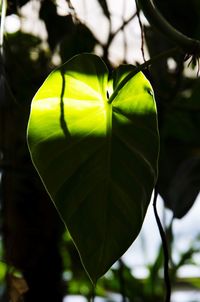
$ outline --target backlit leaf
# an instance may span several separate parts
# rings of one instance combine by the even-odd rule
[[[156,108],[151,85],[141,72],[132,77],[128,81],[124,81],[124,75],[132,72],[130,66],[126,68],[119,68],[115,74],[114,85],[108,79],[108,69],[99,57],[89,54],[83,54],[74,57],[50,74],[33,99],[28,129],[28,143],[33,162],[64,223],[68,229],[79,252],[83,264],[91,279],[95,283],[128,248],[137,236],[141,228],[157,176],[157,163],[159,143]],[[109,93],[111,99],[107,98]]]

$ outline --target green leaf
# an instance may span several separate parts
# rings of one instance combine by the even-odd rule
[[[151,85],[142,73],[138,73],[133,77],[120,89],[115,76],[115,91],[108,81],[108,72],[107,68],[100,58],[91,54],[83,54],[74,57],[62,66],[51,73],[34,97],[32,105],[28,128],[28,143],[33,162],[64,223],[68,229],[79,252],[83,264],[91,279],[95,283],[128,248],[137,236],[141,228],[157,176],[157,163],[159,143],[156,108]],[[123,74],[128,72],[123,68],[117,71],[119,81],[124,78]],[[111,103],[107,97],[108,88],[110,93],[115,92],[115,96]]]

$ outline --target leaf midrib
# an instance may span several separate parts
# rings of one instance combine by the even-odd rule
[[[107,180],[105,185],[106,195],[110,194],[109,193],[109,191],[111,180],[111,162],[112,142],[112,118],[113,114],[112,109],[112,104],[108,102],[110,101],[105,99],[106,124],[106,140],[107,144],[106,145],[107,149],[106,156],[106,160],[105,164],[106,170],[106,180]],[[105,198],[106,203],[104,208],[106,208],[104,220],[105,224],[104,225],[105,232],[104,233],[104,237],[102,241],[102,246],[101,251],[97,265],[97,271],[98,271],[102,264],[104,257],[104,253],[106,246],[107,238],[108,234],[107,231],[108,220],[110,215],[110,204],[106,201],[108,201],[108,195],[107,198]]]

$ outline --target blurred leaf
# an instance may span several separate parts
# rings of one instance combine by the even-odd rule
[[[170,207],[174,214],[175,218],[181,218],[189,211],[193,204],[197,196],[200,191],[200,157],[194,157],[184,161],[178,168],[173,178],[169,189],[169,193]]]
[[[17,277],[11,274],[9,276],[9,291],[10,301],[13,302],[22,302],[23,300],[23,294],[27,292],[28,290],[28,286],[24,278],[22,277]]]
[[[200,186],[200,171],[199,167],[200,155],[200,138],[199,134],[200,128],[200,121],[199,98],[200,93],[199,84],[199,80],[194,80],[189,91],[183,89],[177,96],[173,103],[165,111],[163,115],[161,134],[161,144],[159,166],[159,170],[158,189],[165,202],[166,206],[170,208],[173,212],[175,218],[181,218],[190,210],[199,192]]]
[[[48,65],[49,59],[47,52],[44,51],[41,46],[41,39],[30,34],[24,33],[19,31],[12,34],[7,34],[5,40],[5,56],[6,74],[6,78],[10,86],[8,86],[12,93],[15,99],[14,103],[12,99],[12,106],[16,106],[18,102],[18,104],[24,104],[19,110],[29,110],[29,106],[30,102],[38,87],[42,82],[46,76],[50,69]],[[26,119],[21,111],[22,118]],[[15,73],[12,71],[15,70]],[[17,74],[17,77],[14,75]]]
[[[87,26],[83,24],[78,22],[74,23],[71,15],[63,16],[58,16],[56,6],[53,2],[45,0],[42,3],[40,10],[40,18],[44,20],[48,34],[48,40],[51,50],[55,50],[59,44],[60,56],[61,54],[62,63],[69,59],[73,56],[80,53],[87,52],[92,52],[97,41],[93,34]]]
[[[188,147],[184,144],[178,144],[173,141],[168,141],[168,145],[161,144],[161,148],[159,164],[159,171],[158,188],[159,192],[164,200],[166,206],[172,210],[175,218],[182,218],[190,209],[192,207],[199,192],[200,187],[199,182],[200,177],[199,160],[200,148],[198,152],[197,149]]]
[[[8,14],[13,14],[17,13],[20,7],[24,5],[31,0],[7,0],[7,14],[10,15]]]
[[[187,286],[187,284],[193,287],[193,288],[200,289],[200,281],[199,277],[187,277],[189,278],[184,278],[179,280],[179,282],[183,283],[184,282]]]
[[[68,60],[75,55],[78,54],[86,52],[92,52],[94,49],[96,43],[97,43],[96,39],[92,33],[85,25],[80,23],[80,24],[73,25],[73,27],[70,32],[65,35],[60,43],[60,55],[63,63],[64,62]]]
[[[55,71],[49,76],[33,99],[28,129],[28,142],[33,161],[46,187],[71,235],[80,254],[84,265],[90,277],[94,282],[107,271],[112,264],[125,252],[139,233],[157,176],[157,161],[159,144],[156,109],[151,85],[141,72],[137,74],[124,84],[120,91],[116,82],[115,96],[111,104],[107,98],[108,78],[108,72],[104,63],[95,55],[84,54],[76,56]],[[124,78],[122,74],[119,78]]]
[[[54,50],[57,45],[62,39],[66,34],[70,34],[73,30],[74,26],[71,15],[64,16],[60,16],[57,14],[57,10],[56,6],[53,2],[48,0],[44,0],[41,5],[40,12],[40,17],[45,23],[48,34],[48,41],[51,49]]]
[[[8,268],[6,263],[5,263],[1,261],[0,264],[0,283],[1,285],[4,281],[5,282],[6,273]]]

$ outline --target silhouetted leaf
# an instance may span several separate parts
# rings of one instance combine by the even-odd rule
[[[178,169],[171,182],[169,190],[169,196],[170,206],[176,218],[182,218],[190,209],[194,203],[197,196],[200,190],[200,157],[195,157],[187,160],[182,163]]]
[[[200,185],[197,183],[200,178],[199,162],[200,150],[200,138],[199,134],[200,124],[199,97],[199,79],[193,85],[193,91],[189,97],[185,97],[185,94],[178,96],[171,107],[169,111],[166,111],[162,122],[162,129],[161,134],[162,138],[159,165],[159,171],[158,188],[159,192],[163,198],[166,205],[168,207],[173,211],[174,217],[181,218],[190,210],[198,194]]]

